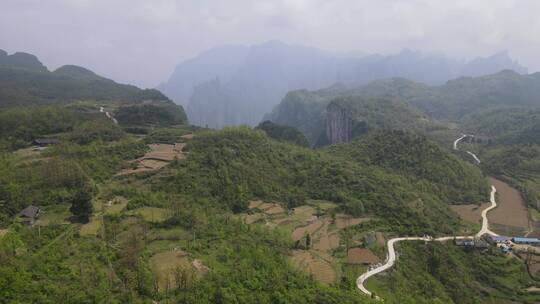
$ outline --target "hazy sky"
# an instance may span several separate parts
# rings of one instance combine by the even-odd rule
[[[64,64],[78,64],[117,81],[152,87],[167,79],[177,63],[213,46],[225,44],[253,44],[275,39],[290,43],[312,46],[334,51],[360,50],[371,53],[394,53],[405,47],[430,52],[443,53],[449,56],[463,58],[488,55],[501,50],[508,50],[512,57],[533,71],[540,71],[540,0],[534,0],[368,0],[188,0],[0,0],[0,48],[9,52],[24,51],[36,54],[50,70]]]

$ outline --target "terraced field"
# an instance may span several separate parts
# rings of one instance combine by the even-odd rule
[[[290,233],[291,239],[298,247],[290,252],[290,260],[297,268],[310,274],[316,280],[325,284],[335,283],[341,272],[341,265],[346,262],[346,256],[337,257],[334,252],[344,246],[340,235],[343,230],[368,220],[368,218],[355,218],[342,214],[336,214],[334,220],[329,215],[331,210],[338,206],[330,202],[313,200],[308,201],[309,205],[305,205],[286,211],[281,204],[274,202],[251,201],[249,204],[250,214],[245,214],[241,216],[246,224],[259,224],[286,230]]]

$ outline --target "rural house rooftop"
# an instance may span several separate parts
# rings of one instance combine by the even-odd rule
[[[35,139],[33,142],[34,145],[49,145],[58,144],[59,142],[59,140],[58,139],[50,138],[37,138],[39,139]]]
[[[19,214],[20,216],[30,218],[34,218],[38,215],[39,211],[39,207],[31,205],[23,209]]]

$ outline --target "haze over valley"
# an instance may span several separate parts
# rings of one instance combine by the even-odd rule
[[[45,3],[30,0],[2,2],[0,16],[0,303],[463,303],[540,303],[540,122],[539,5],[536,1],[331,1],[103,1],[56,0]]]

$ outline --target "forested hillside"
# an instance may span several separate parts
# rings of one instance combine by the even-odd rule
[[[531,107],[502,107],[476,112],[468,115],[464,118],[463,129],[472,134],[477,134],[494,144],[540,144],[540,136],[538,136],[540,129],[540,108],[535,106]]]
[[[465,77],[450,81],[444,85],[432,87],[401,78],[375,81],[364,86],[353,88],[337,87],[316,91],[297,91],[289,92],[279,105],[269,114],[264,118],[274,122],[295,127],[304,133],[312,144],[317,142],[320,135],[326,127],[326,113],[327,107],[335,98],[344,96],[377,97],[405,102],[411,107],[420,111],[424,117],[433,119],[456,121],[466,121],[470,124],[479,124],[474,118],[466,119],[478,111],[489,111],[495,108],[506,107],[540,107],[540,90],[540,74],[522,75],[509,71],[504,71],[496,74],[474,78]],[[530,126],[529,133],[534,132],[534,126]],[[520,128],[527,127],[519,124]]]
[[[456,203],[480,201],[486,197],[487,185],[480,172],[471,165],[464,162],[454,155],[450,154],[436,144],[421,136],[411,132],[395,131],[380,131],[372,132],[346,145],[338,145],[327,147],[328,152],[337,157],[341,157],[365,164],[379,166],[393,172],[404,176],[416,184],[418,188],[428,189],[430,193],[435,193],[444,201],[450,203]]]
[[[434,233],[451,231],[457,228],[456,223],[448,209],[447,194],[464,193],[452,199],[461,202],[474,202],[486,197],[487,186],[479,173],[458,159],[449,156],[450,162],[458,164],[463,170],[450,169],[448,164],[437,168],[448,174],[450,179],[470,180],[469,183],[458,182],[445,184],[439,182],[438,187],[416,187],[407,176],[409,172],[400,172],[375,161],[367,163],[352,158],[346,159],[340,155],[334,155],[333,151],[315,151],[273,141],[260,132],[256,132],[245,129],[228,129],[199,135],[188,146],[190,156],[187,161],[179,164],[178,173],[171,177],[170,190],[197,197],[209,197],[229,206],[231,210],[238,212],[247,209],[247,200],[257,198],[286,202],[289,207],[301,205],[307,199],[321,199],[339,203],[344,210],[354,210],[359,214],[373,214],[399,225],[390,225],[389,228],[398,232],[402,229]],[[420,198],[425,206],[418,210],[408,204]],[[430,176],[423,176],[428,180],[438,183]],[[163,181],[153,183],[164,186]],[[410,145],[422,144],[421,140]],[[395,150],[402,157],[409,154],[403,154]],[[392,213],[391,218],[385,215]]]
[[[513,303],[535,303],[538,299],[537,295],[533,293],[522,292],[523,287],[532,284],[533,280],[529,277],[524,265],[515,259],[510,259],[496,250],[490,250],[482,252],[473,250],[469,251],[454,246],[434,243],[423,244],[419,243],[410,243],[399,246],[400,256],[395,271],[383,277],[373,287],[375,291],[385,299],[385,303]]]
[[[151,89],[142,90],[134,86],[121,84],[97,75],[90,71],[81,67],[69,65],[61,67],[52,72],[48,71],[34,55],[19,53],[12,55],[6,55],[0,52],[0,107],[58,103],[66,103],[81,100],[92,100],[104,102],[140,102],[146,100],[165,101],[169,99],[158,91]]]
[[[309,143],[304,135],[299,131],[292,127],[288,126],[279,125],[274,123],[270,121],[264,121],[258,125],[255,129],[259,129],[263,131],[270,137],[279,141],[283,141],[299,145],[299,146],[308,147]]]

